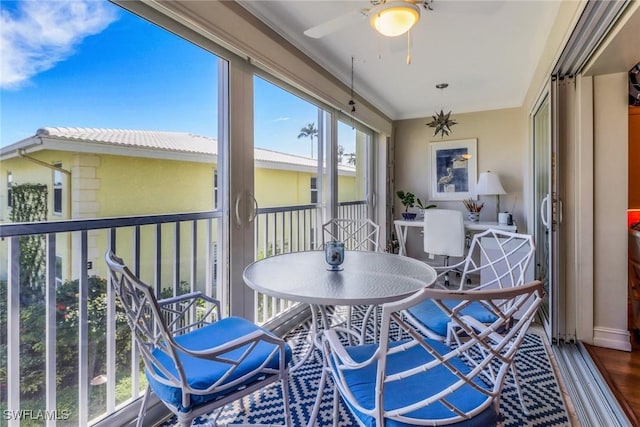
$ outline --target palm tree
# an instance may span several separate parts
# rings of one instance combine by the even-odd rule
[[[318,136],[318,131],[316,127],[314,122],[310,123],[301,129],[297,139],[299,139],[303,137],[307,137],[310,138],[311,142],[311,158],[313,158],[313,139]]]
[[[354,153],[347,153],[346,155],[348,158],[347,163],[351,165],[355,166],[356,162],[356,154]]]

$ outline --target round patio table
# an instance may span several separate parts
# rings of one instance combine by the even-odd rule
[[[363,326],[376,305],[396,301],[408,296],[426,286],[430,286],[435,281],[437,274],[433,268],[425,263],[415,259],[388,253],[364,251],[345,251],[344,262],[342,271],[330,271],[325,259],[324,251],[305,251],[281,254],[256,261],[246,267],[243,274],[244,280],[248,286],[257,291],[270,296],[310,304],[312,317],[312,323],[309,337],[312,343],[309,350],[291,370],[293,372],[309,359],[314,346],[320,347],[318,326],[322,329],[332,327],[325,307],[336,305],[350,306],[357,305],[370,305],[363,321]],[[323,369],[315,404],[309,419],[308,426],[312,426],[317,417],[326,379],[326,369]],[[318,322],[317,312],[322,322]]]
[[[399,300],[434,282],[436,278],[436,271],[425,263],[412,258],[381,252],[359,251],[346,251],[342,271],[329,271],[323,251],[305,251],[281,254],[256,261],[246,267],[243,274],[246,284],[253,289],[270,296],[316,305],[375,305]]]

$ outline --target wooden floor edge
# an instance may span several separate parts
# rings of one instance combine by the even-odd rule
[[[625,398],[623,393],[619,390],[603,363],[600,359],[594,346],[584,343],[583,343],[594,363],[620,405],[631,423],[635,426],[640,426],[640,421],[635,413]]]

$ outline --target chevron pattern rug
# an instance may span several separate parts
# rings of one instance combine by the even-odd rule
[[[528,417],[523,413],[514,387],[506,385],[501,396],[501,410],[505,427],[528,426],[569,426],[570,424],[565,405],[542,338],[534,333],[528,333],[516,357],[516,364],[529,413]],[[215,425],[215,413],[197,418],[192,425],[206,426],[256,425],[264,427],[284,425],[284,421],[280,387],[277,383],[226,406],[218,416]],[[315,401],[321,374],[321,353],[316,349],[311,358],[290,376],[290,393],[291,417],[294,426],[306,426]],[[321,427],[333,425],[333,385],[329,379],[325,388],[319,413],[315,425]],[[304,354],[308,347],[307,334],[309,325],[303,325],[288,334],[286,338],[294,350],[294,357]],[[348,409],[341,402],[339,418],[339,426],[354,426],[358,425]],[[175,416],[162,423],[160,427],[172,427],[178,425]]]

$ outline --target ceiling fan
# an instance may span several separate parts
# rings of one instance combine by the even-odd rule
[[[304,31],[305,35],[312,38],[320,38],[330,34],[343,28],[357,23],[364,18],[369,18],[373,28],[383,35],[389,37],[395,37],[405,33],[420,20],[421,8],[428,10],[432,10],[433,0],[370,0],[372,7],[352,11],[315,26]]]

